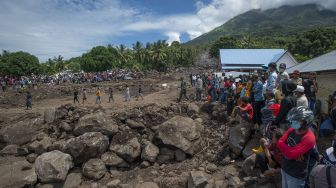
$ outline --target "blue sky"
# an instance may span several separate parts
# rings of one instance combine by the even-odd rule
[[[21,51],[26,51],[39,57],[42,62],[51,57],[61,55],[67,59],[73,57],[78,56],[95,46],[111,44],[115,45],[124,44],[130,47],[136,41],[140,41],[143,43],[156,41],[160,39],[170,42],[175,41],[185,42],[201,35],[221,25],[233,17],[237,15],[252,9],[265,9],[278,7],[282,5],[295,5],[311,3],[316,3],[325,8],[336,9],[336,0],[0,0],[0,50]]]

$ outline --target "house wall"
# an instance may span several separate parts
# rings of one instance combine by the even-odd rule
[[[336,79],[336,70],[335,72],[331,72],[325,73],[327,72],[322,72],[318,73],[317,78],[318,88],[317,99],[319,99],[321,101],[322,105],[322,112],[325,113],[329,113],[327,112],[328,108],[328,104],[327,101],[329,97],[330,94],[332,94],[332,92],[336,90],[336,83],[335,85]]]
[[[288,53],[290,52],[286,52],[277,62],[277,66],[278,68],[281,63],[285,63],[287,68],[293,67],[293,66],[297,64],[297,61]]]

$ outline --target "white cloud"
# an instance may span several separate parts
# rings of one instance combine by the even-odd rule
[[[167,44],[168,42],[169,46],[172,42],[176,41],[180,42],[180,38],[181,34],[178,32],[168,32],[167,31],[166,36],[168,36]]]

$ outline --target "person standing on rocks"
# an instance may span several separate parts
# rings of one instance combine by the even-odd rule
[[[101,104],[101,96],[102,94],[100,89],[98,86],[96,93],[96,104],[99,104],[97,103]]]
[[[114,102],[113,91],[112,87],[111,86],[108,90],[109,96],[109,101],[110,103],[112,99],[112,102]]]
[[[85,100],[87,103],[87,92],[85,88],[83,89],[82,98],[82,104],[84,104]]]
[[[78,97],[79,93],[77,89],[75,89],[74,92],[74,100],[73,100],[75,105],[76,102],[76,100],[78,104],[79,102]]]
[[[139,84],[138,88],[137,99],[137,101],[140,96],[143,101],[144,99],[143,100],[142,88],[140,84]]]
[[[203,82],[201,78],[200,77],[200,76],[197,77],[196,86],[196,100],[199,101],[202,99],[202,92]]]
[[[183,96],[184,97],[188,100],[188,98],[186,94],[187,87],[187,83],[185,81],[183,77],[181,77],[181,87],[180,85],[181,89],[179,97],[178,102],[181,102]]]
[[[310,159],[311,154],[316,144],[316,139],[314,134],[310,128],[312,122],[314,118],[314,114],[309,108],[302,106],[293,108],[288,112],[287,119],[290,123],[291,128],[289,128],[285,134],[278,140],[277,146],[283,155],[284,157],[282,165],[282,188],[295,188],[304,187],[306,178],[308,175],[308,167]]]
[[[27,90],[26,97],[26,107],[27,111],[28,109],[32,109],[32,96],[30,92],[28,91]]]
[[[128,85],[126,85],[125,94],[125,102],[130,101],[130,90]]]

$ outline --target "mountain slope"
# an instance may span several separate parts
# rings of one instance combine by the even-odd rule
[[[316,5],[312,4],[296,6],[283,6],[278,8],[265,10],[252,10],[237,16],[233,18],[224,24],[207,33],[204,34],[186,43],[188,45],[195,45],[212,43],[220,37],[225,35],[238,36],[250,35],[255,36],[263,36],[286,35],[291,35],[316,28],[327,27],[336,27],[336,12],[334,11],[322,9]]]

